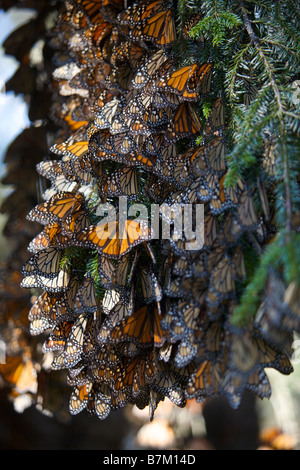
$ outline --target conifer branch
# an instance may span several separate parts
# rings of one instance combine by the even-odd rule
[[[284,170],[283,177],[285,186],[286,218],[286,230],[288,238],[291,231],[292,223],[292,208],[290,188],[290,177],[289,173],[287,149],[285,140],[286,136],[286,132],[283,115],[286,113],[281,99],[281,95],[269,63],[261,47],[259,38],[258,38],[253,29],[245,7],[243,0],[240,0],[242,15],[245,26],[252,43],[256,49],[265,67],[266,72],[269,78],[277,104],[278,110],[277,114],[279,121],[280,134],[282,141],[282,149],[283,153],[282,157]]]

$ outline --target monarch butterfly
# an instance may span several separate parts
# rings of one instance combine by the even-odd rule
[[[50,151],[58,155],[73,157],[80,157],[87,153],[89,148],[88,141],[81,141],[75,142],[74,143],[72,139],[60,144],[54,144],[50,149]]]
[[[157,359],[153,350],[151,349],[133,358],[124,358],[122,365],[117,369],[114,375],[114,388],[116,392],[125,391],[131,392],[134,397],[137,397],[142,391],[148,391],[149,383],[152,383],[157,375],[158,370]]]
[[[113,385],[113,379],[115,370],[117,370],[119,362],[115,364],[109,364],[104,361],[100,362],[96,362],[91,365],[91,373],[96,382],[105,384],[109,385]]]
[[[186,389],[186,397],[189,399],[195,398],[197,402],[202,402],[205,398],[210,397],[219,396],[219,391],[220,383],[224,375],[225,371],[225,364],[220,361],[208,361],[206,360],[198,367],[194,373],[192,373],[188,381]]]
[[[227,396],[228,400],[230,404],[233,409],[237,409],[239,407],[242,397],[243,393],[247,387],[247,382],[243,376],[231,373],[231,372],[227,370],[220,384],[220,389],[225,396]]]
[[[192,171],[195,176],[201,176],[205,175],[208,169],[207,154],[208,149],[207,145],[205,141],[202,141],[201,145],[195,149],[191,150],[190,157],[190,162]]]
[[[278,273],[270,271],[265,284],[265,291],[262,300],[255,317],[255,325],[264,339],[265,338],[270,344],[285,350],[293,341],[293,330],[297,330],[298,319],[287,309],[283,307],[283,300],[285,295],[286,287],[281,277]],[[272,294],[270,298],[270,293]]]
[[[162,49],[155,52],[148,57],[147,55],[146,58],[138,69],[134,76],[132,80],[132,85],[134,89],[140,89],[144,88],[147,84],[150,78],[154,76],[158,71],[163,64],[168,61],[168,56]],[[168,64],[172,64],[169,61]]]
[[[110,344],[105,348],[100,348],[96,354],[95,355],[95,364],[100,365],[106,365],[112,368],[112,369],[115,368],[121,364],[121,357],[119,351]]]
[[[122,196],[127,196],[128,199],[131,200],[137,197],[138,191],[138,175],[135,169],[131,167],[125,166],[121,166],[117,171],[113,172],[109,175],[103,175],[99,180],[98,192],[102,195],[107,197]]]
[[[163,344],[165,340],[161,323],[161,319],[157,307],[152,308],[148,306],[144,306],[125,319],[113,328],[110,334],[110,340],[114,343],[126,342],[130,341],[136,344],[140,347],[145,348],[154,345],[159,347]]]
[[[249,376],[247,381],[246,388],[260,397],[261,399],[266,398],[270,398],[271,394],[271,389],[270,382],[267,375],[264,370],[259,370],[259,369]]]
[[[111,295],[115,294],[116,298],[113,305],[108,312],[109,316],[107,317],[106,322],[102,326],[99,333],[98,337],[99,341],[106,340],[109,335],[109,332],[118,324],[126,318],[132,314],[134,307],[134,288],[132,287],[129,294],[123,295],[116,294],[116,291],[110,291]],[[104,312],[108,307],[102,303],[103,308]]]
[[[30,322],[30,334],[33,336],[39,335],[49,329],[51,325],[48,320],[44,315],[40,314],[41,315],[37,314],[33,316]]]
[[[211,282],[210,284],[212,289],[216,291],[220,294],[227,294],[231,292],[235,289],[235,275],[236,273],[234,264],[230,258],[225,255],[223,259],[219,262],[212,272],[211,275]]]
[[[128,62],[124,62],[126,63],[120,64],[115,68],[113,69],[112,74],[118,85],[120,90],[124,90],[124,91],[128,89],[131,83],[134,73],[134,72]]]
[[[178,194],[174,193],[175,201],[173,201],[173,195],[171,200],[167,202],[171,204],[174,202],[181,203],[186,203],[190,204],[200,202],[204,203],[210,201],[212,197],[212,190],[208,185],[206,179],[203,177],[199,177],[193,181],[186,189]]]
[[[60,249],[65,248],[69,246],[71,242],[71,238],[66,235],[61,235],[61,226],[57,223],[46,226],[45,230],[38,235],[30,242],[28,246],[28,250],[34,253],[52,247],[56,247]]]
[[[226,175],[222,176],[222,177],[216,185],[215,183],[218,177],[214,174],[209,174],[206,178],[207,181],[211,180],[210,186],[214,188],[210,201],[210,208],[213,215],[217,215],[223,212],[231,207],[237,203],[238,199],[237,195],[239,194],[240,188],[238,184],[231,188],[227,189],[224,185]]]
[[[189,136],[195,136],[200,133],[201,128],[201,124],[199,119],[196,113],[190,105],[189,103],[183,103],[176,111],[173,118],[171,118],[170,123],[165,135],[166,142],[171,143],[176,142],[180,139]]]
[[[123,0],[75,0],[76,5],[84,9],[88,15],[91,15],[98,11],[102,8],[108,6],[112,6],[116,8],[122,8],[123,6]]]
[[[33,394],[37,392],[37,373],[34,364],[30,358],[26,358],[21,355],[16,356],[6,356],[6,364],[0,364],[0,374],[3,380],[8,384],[13,387],[17,393],[26,393],[28,392]]]
[[[75,309],[77,306],[77,294],[79,289],[80,283],[78,279],[74,276],[72,276],[68,285],[68,289],[66,290],[57,298],[54,297],[55,302],[52,301],[52,293],[49,301],[51,307],[48,311],[49,321],[51,322],[51,326],[55,326],[59,323],[68,321],[75,320],[77,313]],[[45,300],[42,298],[43,302]],[[47,296],[46,301],[47,303]]]
[[[113,93],[108,90],[102,90],[95,100],[92,107],[93,114],[97,115],[101,110],[103,106],[114,98],[115,96]],[[95,129],[94,127],[94,131],[97,131],[96,127]],[[90,136],[88,133],[88,138],[90,138]]]
[[[231,370],[250,375],[254,371],[258,363],[262,367],[272,367],[284,374],[289,374],[294,370],[286,353],[282,351],[274,349],[274,347],[270,346],[266,340],[253,333],[249,330],[243,329],[239,330],[235,328],[231,332],[230,368]]]
[[[99,174],[99,165],[96,165],[87,155],[74,159],[71,159],[61,162],[61,167],[64,175],[67,180],[74,181],[84,185],[88,185],[91,181],[93,177],[97,177]],[[57,188],[60,193],[61,191],[58,185],[57,178],[54,182],[54,184]],[[74,189],[69,192],[74,192],[77,188],[74,184]]]
[[[169,340],[173,343],[174,342],[178,342],[184,339],[188,334],[188,330],[182,319],[173,312],[169,311],[164,316],[162,323],[163,328],[167,331],[167,337],[171,339]],[[175,349],[175,347],[174,346],[173,349],[173,353]]]
[[[67,379],[69,385],[74,386],[81,386],[85,384],[89,381],[88,374],[88,369],[82,360],[80,363],[71,369],[68,370],[68,374]],[[61,356],[55,356],[59,358]]]
[[[92,382],[89,382],[83,385],[79,386],[78,386],[74,389],[70,397],[69,404],[69,408],[71,415],[75,415],[79,413],[85,409],[88,403],[88,401],[93,384]]]
[[[185,327],[191,330],[194,330],[198,325],[200,317],[201,309],[200,307],[195,305],[192,301],[190,302],[189,302],[185,300],[184,301],[180,301],[178,304],[178,308],[177,309],[179,316],[183,318]]]
[[[72,341],[79,346],[82,347],[83,345],[85,331],[87,327],[88,323],[91,318],[91,317],[86,314],[87,313],[82,313],[80,314],[79,314],[78,318],[72,327],[72,328],[69,335],[68,336],[68,340]]]
[[[126,220],[122,233],[119,230],[119,222],[101,222],[97,225],[92,225],[87,229],[76,235],[76,245],[91,248],[97,250],[99,253],[112,258],[119,258],[129,252],[136,245],[145,241],[149,238],[149,230],[148,226],[139,222],[132,220]]]
[[[213,171],[221,173],[225,171],[226,170],[225,153],[225,142],[223,138],[221,137],[216,137],[212,140],[211,140],[208,146],[207,151],[208,161],[210,166]]]
[[[209,115],[203,129],[203,137],[209,139],[214,135],[219,134],[224,127],[225,123],[225,115],[224,102],[222,97],[218,97],[213,105]]]
[[[153,157],[157,156],[161,161],[169,159],[176,154],[175,144],[172,144],[165,146],[164,139],[164,132],[160,133],[154,134],[147,136],[141,136],[137,137],[138,149],[142,154],[148,157]]]
[[[141,2],[137,2],[119,14],[117,18],[121,25],[128,25],[130,28],[130,37],[135,40],[144,40],[153,42],[160,47],[169,47],[176,39],[176,30],[170,2],[162,0],[144,0]]]
[[[243,227],[247,229],[251,229],[257,225],[258,221],[257,215],[253,199],[247,190],[242,192],[237,209],[237,217]]]
[[[99,129],[107,128],[111,128],[110,127],[115,116],[120,114],[123,110],[123,106],[122,101],[118,98],[116,97],[107,103],[102,107],[100,112],[96,117],[94,121],[94,126]]]
[[[244,256],[241,246],[237,246],[239,247],[236,247],[233,254],[232,259],[234,265],[235,273],[236,278],[241,281],[245,280],[246,276],[246,272]]]
[[[143,26],[142,27],[142,35],[144,40],[149,40],[162,47],[168,47],[175,42],[176,38],[176,31],[175,24],[172,11],[168,10],[167,12],[163,11],[158,11],[150,17],[144,22],[143,21],[144,14],[142,17]],[[131,32],[131,37],[135,37],[135,31]],[[151,4],[158,4],[155,1]],[[139,30],[138,35],[139,37]]]
[[[173,172],[172,173],[174,177],[174,182],[178,188],[180,187],[184,188],[193,181],[193,175],[191,171],[190,160],[190,151],[185,152],[187,153],[177,155],[174,159],[173,157],[170,163],[169,163],[173,170],[169,169],[165,171]],[[166,175],[169,177],[170,179],[170,175]]]
[[[177,347],[176,354],[174,358],[174,362],[176,366],[180,368],[185,366],[191,362],[198,353],[199,346],[195,344],[194,343],[192,339],[193,339],[191,334],[190,337],[184,337],[180,342]]]
[[[155,377],[151,384],[151,389],[157,393],[161,396],[168,396],[170,399],[169,394],[176,390],[177,394],[181,389],[181,394],[183,391],[180,386],[178,379],[174,373],[174,369],[164,362],[157,362],[157,372]]]
[[[118,117],[114,118],[110,127],[110,131],[112,135],[113,135],[130,131],[127,123],[123,115],[119,115]]]
[[[66,193],[62,192],[55,195],[44,203],[38,205],[30,211],[27,217],[28,220],[35,221],[45,225],[52,223],[57,223],[61,225],[61,234],[72,236],[76,232],[89,225],[88,215],[86,209],[84,196],[79,193]]]
[[[50,313],[52,309],[56,303],[61,297],[61,296],[56,297],[52,296],[47,292],[45,292],[42,294],[36,299],[28,313],[28,319],[31,323],[35,318],[39,317],[43,317],[49,321],[50,319]]]
[[[50,248],[39,252],[30,258],[24,265],[21,271],[22,275],[29,275],[35,273],[41,273],[49,277],[55,276],[59,268],[59,264],[62,256],[61,252],[54,248]]]
[[[149,305],[151,302],[156,301],[158,305],[162,298],[162,289],[154,273],[142,268],[139,274],[141,284],[143,299]]]
[[[70,368],[76,365],[80,361],[86,337],[86,331],[92,322],[92,318],[86,314],[83,313],[78,316],[78,318],[73,325],[68,335],[65,347],[64,348],[63,355],[64,363],[65,367]]]
[[[202,279],[201,277],[195,279],[191,278],[187,278],[182,281],[180,288],[182,293],[186,292],[185,293],[185,295],[189,297],[188,298],[201,305],[205,297],[207,287],[207,283],[206,279]]]
[[[163,203],[173,190],[173,186],[168,181],[164,181],[165,179],[162,175],[162,180],[155,178],[154,175],[150,175],[147,179],[146,184],[144,191],[150,201],[160,204]],[[161,174],[158,169],[157,172],[160,176]]]
[[[82,120],[74,119],[75,115],[75,114],[70,112],[70,113],[65,116],[64,119],[69,127],[72,131],[77,131],[77,130],[87,126],[89,123],[90,122],[86,120]]]
[[[99,419],[104,420],[109,414],[111,410],[111,407],[110,402],[106,402],[103,398],[103,393],[98,392],[94,400],[94,405],[93,407]],[[102,387],[107,385],[103,384]],[[90,397],[89,402],[91,399]],[[88,406],[90,406],[89,403]]]
[[[191,15],[184,24],[182,30],[182,34],[183,38],[188,40],[191,39],[190,31],[201,21],[202,17],[203,16],[199,13],[195,13]],[[200,36],[199,41],[203,43],[204,41],[204,37],[202,36]]]
[[[166,284],[164,288],[166,294],[170,297],[176,298],[181,297],[182,293],[181,281],[180,278],[174,279],[170,278]]]
[[[114,385],[114,389],[118,392],[122,391],[126,393],[126,394],[130,393],[134,386],[137,395],[141,388],[145,388],[147,384],[146,385],[145,375],[143,375],[146,360],[146,356],[137,356],[133,358],[125,358],[121,366],[115,371],[113,381]]]
[[[113,259],[102,256],[99,257],[98,266],[98,270],[101,282],[108,291],[106,292],[109,293],[111,289],[116,289],[117,292],[124,291],[126,288],[127,280],[131,277],[129,273],[130,269],[131,259],[130,252],[126,255],[122,256],[122,258],[117,261]]]
[[[74,303],[74,312],[78,314],[83,313],[92,313],[96,311],[98,307],[97,302],[95,286],[94,282],[90,274],[87,274],[85,278],[79,287],[76,296]]]
[[[69,5],[68,11],[61,13],[60,18],[59,16],[60,21],[64,22],[64,23],[72,25],[74,28],[79,29],[87,26],[87,21],[85,16],[83,12],[81,11],[75,11],[75,9],[74,5]]]
[[[101,61],[96,65],[92,75],[90,72],[88,76],[89,80],[88,87],[90,88],[96,84],[94,83],[98,83],[101,88],[107,88],[114,93],[123,92],[122,87],[118,79],[118,73],[117,69],[110,64],[105,61]],[[127,64],[123,64],[123,66],[119,69],[124,71],[124,66],[126,71],[131,69],[127,68]],[[130,76],[129,80],[132,78]]]
[[[63,171],[61,166],[61,162],[60,162],[56,160],[47,160],[37,164],[36,168],[39,174],[45,177],[51,181],[51,182],[55,182],[56,178],[63,175]]]
[[[172,273],[176,275],[177,276],[183,276],[187,277],[191,276],[192,272],[192,264],[193,260],[191,256],[190,257],[188,253],[186,253],[176,259],[172,267]]]
[[[21,287],[27,288],[40,287],[51,293],[61,292],[67,289],[70,277],[69,267],[64,267],[60,268],[60,264],[62,253],[54,248],[43,250],[34,255],[22,268],[21,272],[23,276],[25,276],[21,283]]]
[[[50,188],[45,190],[42,194],[43,198],[46,200],[48,200],[54,196],[58,192],[74,192],[78,190],[79,189],[79,185],[78,184],[75,180],[71,181],[66,178],[65,175],[61,175],[56,178],[53,182]]]
[[[129,41],[123,41],[114,45],[111,53],[110,62],[116,67],[124,62],[128,63],[131,70],[136,70],[139,66],[144,57],[146,51],[145,48],[138,44],[133,42]]]
[[[246,390],[248,390],[254,393],[262,399],[265,398],[270,398],[271,394],[271,388],[270,383],[268,377],[263,369],[258,366],[254,372],[250,376],[244,377],[243,375],[228,371],[225,374],[220,385],[220,388],[224,394],[228,397],[232,407],[235,409],[239,406],[243,392]]]
[[[102,7],[104,2],[103,1],[99,1],[93,0],[95,1],[85,0],[76,0],[76,8],[81,7],[82,9],[83,20],[80,22],[80,26],[83,27],[87,25],[90,22],[94,23],[101,22],[102,18],[100,14],[100,7]]]
[[[64,350],[67,340],[69,334],[71,330],[73,323],[71,322],[64,322],[57,324],[54,328],[52,332],[44,343],[42,348],[44,353],[49,352],[60,351],[60,352]]]
[[[84,31],[84,36],[92,43],[94,47],[98,48],[101,42],[111,33],[113,26],[113,25],[107,22],[102,20],[103,21],[96,23],[98,24],[90,25],[89,28]],[[98,55],[98,50],[97,53]]]
[[[218,235],[220,240],[228,246],[230,246],[236,243],[236,242],[244,232],[244,230],[242,226],[234,214],[230,213],[229,213],[227,214],[226,214],[223,220],[222,226]]]
[[[224,331],[224,327],[222,322],[213,320],[207,324],[205,322],[204,329],[205,327],[204,336],[204,346],[206,358],[210,360],[215,360],[218,356],[221,351],[224,347],[224,338],[225,336]]]
[[[147,72],[150,72],[147,80],[146,81],[144,89],[144,93],[148,94],[155,102],[155,93],[161,93],[163,95],[167,94],[168,90],[157,90],[156,84],[162,77],[172,73],[175,67],[174,59],[166,55],[157,55],[158,53],[151,57],[149,61],[146,65],[147,69]],[[157,63],[152,65],[152,60],[158,59]],[[141,71],[143,73],[143,67]]]
[[[131,135],[145,135],[147,136],[154,132],[162,132],[166,127],[169,120],[168,116],[164,109],[157,109],[150,107],[143,112],[138,113],[136,119],[131,119],[130,129]]]
[[[169,362],[172,355],[173,349],[173,344],[172,346],[169,342],[165,342],[163,346],[158,350],[158,357],[159,361]],[[162,319],[162,324],[163,326],[164,322]],[[167,332],[167,328],[163,328],[166,329]]]
[[[170,72],[164,76],[160,77],[156,83],[152,84],[152,87],[156,92],[161,90],[179,94],[184,101],[195,101],[199,99],[198,91],[203,81],[206,80],[207,75],[211,73],[212,65],[211,63],[207,63],[199,67],[197,64],[190,66],[186,66],[172,72]]]
[[[214,217],[209,211],[204,217],[204,246],[208,247],[212,246],[214,242],[219,235],[219,231],[218,229],[219,225],[216,217]]]
[[[115,152],[120,154],[123,155],[131,154],[135,149],[136,151],[136,145],[134,140],[132,136],[125,134],[119,134],[113,138],[113,148]]]

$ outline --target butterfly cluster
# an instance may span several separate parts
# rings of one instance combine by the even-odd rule
[[[239,180],[229,187],[226,183],[226,108],[223,93],[213,89],[214,60],[182,62],[174,51],[179,42],[190,44],[189,31],[202,17],[193,9],[180,29],[176,24],[176,2],[165,0],[141,0],[133,3],[120,0],[66,0],[51,33],[50,44],[54,50],[53,95],[52,118],[60,129],[51,148],[52,159],[40,161],[36,171],[50,183],[43,193],[44,201],[30,210],[27,219],[43,226],[42,230],[28,245],[31,256],[22,269],[22,287],[40,291],[29,313],[30,331],[33,336],[47,335],[42,350],[53,357],[52,369],[67,371],[67,380],[72,389],[69,406],[72,415],[85,409],[103,420],[109,413],[130,403],[142,408],[149,405],[151,419],[159,402],[166,397],[179,406],[185,406],[187,400],[226,395],[233,407],[238,406],[244,390],[250,390],[261,398],[270,396],[271,390],[265,368],[274,368],[285,374],[292,372],[292,365],[284,348],[265,334],[263,320],[272,307],[264,304],[264,311],[250,327],[238,328],[229,321],[238,303],[239,292],[247,275],[243,249],[244,235],[255,233],[259,237],[262,229],[251,192],[245,181]],[[161,220],[170,218],[170,239],[151,239],[150,226],[128,216],[123,227],[98,215],[100,205],[109,203],[118,213],[120,197],[126,197],[130,204],[180,206],[204,206],[203,245],[200,249],[190,249],[191,240],[185,235],[178,238],[169,213],[161,213]],[[206,118],[199,112],[200,104],[209,97],[211,105]],[[287,335],[299,327],[296,317],[291,315]],[[195,47],[202,48],[203,37]]]

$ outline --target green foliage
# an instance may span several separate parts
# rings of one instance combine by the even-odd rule
[[[223,11],[219,11],[218,15],[207,16],[202,20],[191,30],[190,34],[192,38],[196,38],[206,34],[212,34],[212,46],[221,46],[223,42],[227,40],[228,31],[238,26],[242,25],[242,22],[238,16],[230,12]]]
[[[297,89],[292,86],[293,82],[300,79],[299,57],[300,53],[300,3],[295,0],[271,2],[267,0],[257,1],[228,1],[206,0],[200,3],[195,0],[179,1],[179,11],[184,11],[184,7],[202,13],[202,20],[190,31],[193,39],[205,37],[205,45],[201,55],[204,61],[209,57],[213,58],[215,71],[212,89],[217,93],[221,89],[226,103],[227,173],[224,187],[231,187],[239,177],[243,180],[254,197],[257,209],[268,231],[271,226],[274,232],[267,244],[255,238],[255,243],[247,246],[248,274],[239,303],[233,318],[234,324],[245,324],[254,317],[265,285],[269,269],[279,270],[287,284],[299,280],[300,268],[299,220],[300,202],[300,161],[299,154],[300,116]],[[258,194],[257,179],[265,186],[268,203],[272,208],[272,225],[265,211],[264,204]],[[204,103],[203,114],[207,114],[210,105]],[[267,145],[273,162],[268,162]]]

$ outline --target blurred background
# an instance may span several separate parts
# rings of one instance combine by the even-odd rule
[[[5,384],[0,382],[0,450],[23,449],[52,449],[65,450],[70,449],[121,450],[148,449],[225,450],[267,449],[300,450],[300,354],[295,350],[293,365],[296,371],[290,376],[284,376],[273,370],[267,370],[273,392],[270,400],[261,401],[250,394],[245,395],[238,410],[232,410],[225,399],[212,399],[200,404],[190,400],[184,409],[175,406],[167,399],[158,406],[154,421],[150,423],[147,409],[142,411],[130,406],[121,411],[113,412],[103,421],[84,412],[72,418],[68,412],[68,394],[62,395],[58,413],[53,414],[33,403],[25,393],[20,401],[10,393]],[[16,137],[30,126],[28,97],[22,93],[15,93],[5,85],[13,76],[20,65],[15,57],[5,54],[4,43],[11,32],[35,17],[36,13],[29,9],[12,8],[7,11],[2,10],[0,1],[0,205],[2,206],[0,216],[0,262],[5,261],[9,254],[14,257],[15,245],[11,243],[5,229],[8,220],[11,215],[3,204],[14,191],[14,184],[8,184],[5,179],[7,171],[6,152]],[[35,175],[35,164],[32,164],[32,175]]]

